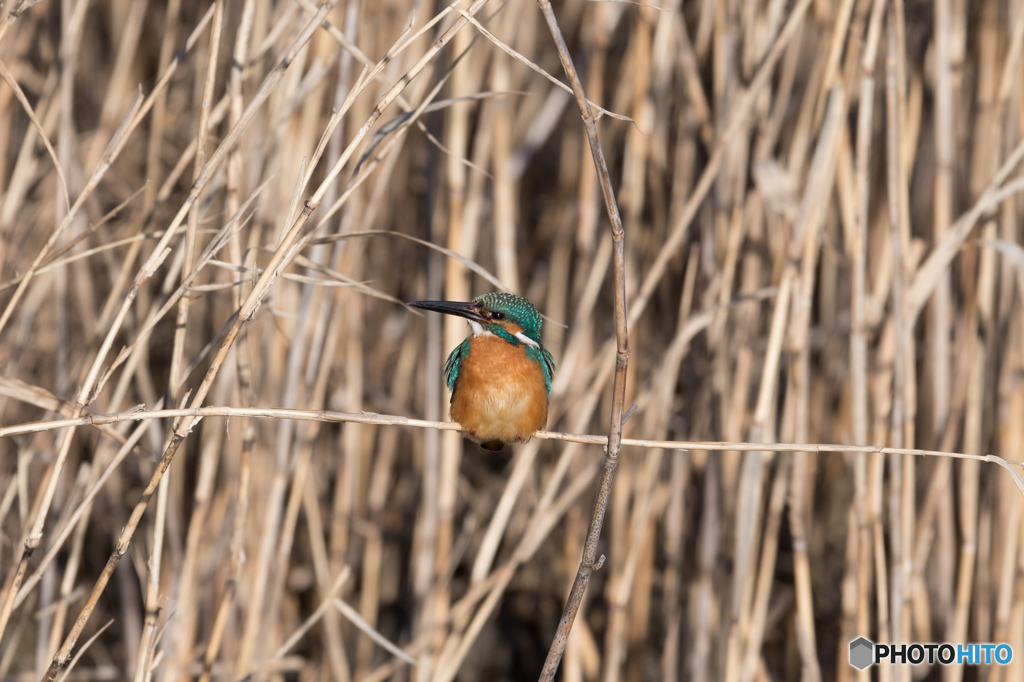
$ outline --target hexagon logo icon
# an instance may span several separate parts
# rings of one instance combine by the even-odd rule
[[[860,637],[850,642],[849,663],[858,670],[863,670],[872,664],[873,654],[873,643],[864,637]]]

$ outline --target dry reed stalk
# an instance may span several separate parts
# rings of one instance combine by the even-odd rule
[[[242,546],[249,501],[252,450],[254,446],[255,432],[251,419],[242,419],[242,438],[236,497],[235,516],[230,542],[230,563],[225,587],[217,608],[204,661],[201,682],[208,682],[213,664],[219,656],[222,641],[242,569]],[[234,46],[228,88],[230,100],[229,127],[234,128],[240,122],[244,109],[244,100],[242,90],[242,65],[246,62],[254,15],[254,1],[248,0],[244,3]],[[236,148],[230,155],[227,161],[225,207],[229,214],[234,215],[239,211],[243,180],[241,150]],[[242,401],[250,405],[251,392],[251,368],[248,361],[247,346],[247,333],[243,333],[238,344],[243,350],[236,352],[235,369],[239,394]],[[229,241],[231,262],[244,263],[238,232],[233,232]],[[239,307],[244,299],[244,291],[240,286],[232,302]],[[152,155],[152,141],[150,163],[156,163]]]
[[[245,417],[274,419],[403,426],[442,431],[460,431],[460,424],[453,422],[435,422],[402,416],[363,412],[355,414],[323,410],[308,410],[277,408],[239,408],[214,406],[151,410],[139,406],[123,412],[60,420],[27,423],[9,427],[0,427],[0,438],[58,430],[72,426],[90,426],[155,419],[180,418],[202,419],[206,417]],[[780,452],[793,451],[815,453],[846,453],[865,452],[886,455],[910,455],[928,457],[946,457],[999,464],[1010,476],[1010,481],[1024,493],[1024,479],[1011,465],[1024,466],[1024,460],[1010,460],[994,455],[974,455],[966,453],[890,447],[879,445],[851,445],[816,443],[768,442],[684,441],[622,438],[623,445],[632,447],[700,451],[753,451]],[[607,436],[549,431],[538,431],[535,438],[591,445],[606,446]],[[692,340],[693,326],[688,325],[685,331],[687,340]],[[706,329],[709,319],[705,318],[698,327]]]
[[[159,612],[159,601],[160,577],[168,495],[170,476],[162,480],[158,491],[156,515],[153,534],[153,549],[148,564],[149,574],[146,596],[146,616],[143,633],[140,640],[135,677],[136,682],[144,682],[149,679],[154,653],[154,640]],[[55,632],[61,631],[55,628]]]
[[[173,678],[177,677],[177,667],[182,659],[191,659],[191,640],[195,609],[192,605],[192,593],[200,529],[208,511],[208,505],[219,452],[219,442],[203,448],[203,464],[196,492],[196,508],[190,521],[183,578],[179,580],[179,595],[185,608],[185,617],[175,622],[176,655],[172,659],[167,673]],[[224,2],[218,0],[214,4],[206,68],[196,132],[196,146],[193,181],[197,180],[206,160],[206,141],[216,77],[224,17]],[[191,296],[185,295],[179,298],[167,394],[172,404],[180,404],[184,381],[183,362]],[[201,192],[189,213],[184,248],[184,259],[181,271],[182,280],[186,281],[195,268],[199,211],[203,196]],[[159,593],[158,585],[160,566],[159,560],[155,565],[156,578],[151,578],[152,585],[147,589],[147,604],[155,604]],[[146,630],[151,638],[156,628],[156,613],[147,615]],[[160,481],[158,504],[162,498],[166,506],[167,482]],[[140,645],[144,660],[150,658],[148,636]],[[159,534],[162,543],[162,528],[156,527],[154,538]],[[154,556],[160,556],[154,548]],[[222,389],[221,396],[227,397]]]
[[[644,594],[636,578],[644,552],[643,545],[649,543],[655,532],[653,524],[657,480],[665,451],[656,449],[647,454],[643,469],[637,477],[634,495],[634,504],[629,522],[629,531],[621,574],[613,576],[609,583],[609,602],[611,610],[606,638],[608,645],[604,664],[605,678],[618,679],[625,654],[627,607],[643,598],[631,599],[634,591]],[[687,325],[692,307],[697,264],[695,258],[691,258],[681,298],[676,331],[657,376],[659,380],[646,391],[659,407],[648,412],[648,431],[662,435],[667,431],[673,385],[681,364],[688,351],[691,338]],[[633,622],[645,622],[648,618],[633,616]],[[630,637],[635,641],[641,638],[634,634]]]
[[[466,632],[458,639],[456,647],[446,647],[450,657],[442,661],[446,666],[439,666],[438,679],[445,681],[451,680],[464,660],[484,624],[497,604],[497,600],[506,589],[517,568],[537,550],[539,544],[564,513],[566,506],[577,498],[597,472],[597,467],[591,466],[589,470],[575,480],[556,498],[552,495],[550,501],[544,501],[539,505],[529,531],[525,534],[513,553],[510,562],[491,573],[495,578],[492,585],[485,585],[488,589],[485,599],[471,621],[465,624]],[[548,485],[548,491],[552,491],[556,486]]]
[[[624,236],[622,223],[590,104],[587,100],[550,4],[547,0],[537,1],[557,47],[559,58],[572,87],[584,124],[603,194],[612,230],[614,260],[616,340],[616,360],[611,423],[605,455],[605,467],[579,570],[539,679],[553,680],[563,653],[570,630],[593,570],[599,569],[605,558],[597,558],[597,546],[621,448],[625,392],[625,384],[629,355],[626,314]]]
[[[450,562],[459,470],[462,453],[461,443],[455,434],[443,434],[441,438],[439,468],[440,477],[437,503],[438,531],[433,570],[435,586],[430,597],[432,603],[429,608],[434,625],[446,621],[451,598],[447,582],[443,577]],[[450,123],[446,175],[449,184],[448,199],[448,244],[450,250],[473,261],[479,223],[466,224],[463,219],[467,168],[461,161],[466,156],[469,140],[468,104],[458,105]],[[510,207],[509,186],[499,190],[508,200],[503,210],[499,209],[496,227],[496,257],[501,278],[515,290],[519,288],[514,255],[515,249],[514,224],[508,223],[506,213]],[[468,96],[483,76],[471,62],[463,59],[473,45],[473,37],[466,31],[455,38],[452,80],[453,97]],[[458,259],[446,259],[444,297],[449,300],[465,301],[472,298],[467,270]],[[443,341],[445,349],[456,347],[464,330],[455,318],[446,318],[443,323]],[[495,157],[495,171],[502,174],[506,171],[506,159]],[[503,108],[505,98],[499,97],[486,105],[497,108]],[[512,8],[502,7],[501,20],[507,24]],[[492,82],[492,90],[499,92],[507,89],[507,83]],[[495,142],[502,137],[500,131],[495,137]]]
[[[0,319],[0,331],[10,318],[14,307],[31,280],[31,275],[55,244],[59,236],[66,230],[77,211],[97,185],[113,161],[124,148],[131,131],[139,122],[148,108],[139,96],[118,129],[114,133],[93,174],[76,200],[42,249],[37,254],[28,272],[23,277]],[[32,552],[39,544],[47,513],[74,434],[73,429],[66,434],[46,490],[41,507],[31,531],[26,536],[22,560],[11,584],[7,589],[0,614],[0,637],[6,628],[13,602]],[[90,395],[105,353],[100,352],[78,394],[76,413],[81,414],[83,408],[90,400]],[[144,280],[166,255],[160,247],[154,253],[160,257],[150,259],[140,272]],[[206,22],[202,22],[190,38],[193,44]],[[177,61],[165,73],[162,83],[166,85]],[[169,228],[161,242],[166,243],[174,230]],[[104,345],[108,349],[113,336],[111,332]],[[137,276],[134,289],[138,288],[140,281]],[[153,98],[152,94],[148,100],[151,106]],[[120,326],[115,324],[112,333]],[[134,296],[128,295],[129,302]]]
[[[868,368],[868,351],[866,331],[866,303],[868,236],[870,225],[870,188],[869,176],[875,84],[873,76],[884,3],[875,0],[872,5],[861,65],[862,73],[858,108],[856,154],[856,182],[857,204],[856,224],[850,224],[854,231],[849,239],[852,261],[850,360],[850,372],[853,428],[852,433],[855,443],[869,443]],[[872,575],[871,563],[873,554],[871,508],[869,499],[868,454],[854,455],[855,504],[859,536],[857,580],[858,603],[857,610],[857,632],[870,632],[869,622]],[[862,672],[857,677],[862,682],[869,676]]]
[[[891,316],[894,348],[892,377],[892,397],[890,417],[891,431],[890,442],[897,447],[904,447],[905,424],[907,365],[906,357],[907,343],[903,287],[905,273],[904,246],[905,241],[901,207],[905,173],[904,175],[900,132],[903,124],[900,100],[898,69],[899,29],[897,25],[899,13],[890,6],[887,19],[886,98],[887,161],[886,166],[888,220],[894,269],[891,286],[892,306]],[[895,642],[904,641],[904,591],[910,588],[905,583],[904,563],[909,550],[910,538],[906,537],[904,520],[910,501],[906,499],[904,481],[910,473],[905,470],[906,459],[893,454],[889,459],[890,480],[889,489],[890,557],[889,632]],[[902,679],[905,665],[896,669],[894,675]]]
[[[791,368],[791,386],[796,394],[797,405],[796,410],[795,440],[802,441],[808,438],[808,418],[810,394],[810,367],[807,341],[810,319],[810,298],[814,281],[820,231],[824,216],[824,206],[832,188],[841,115],[846,109],[845,93],[836,87],[831,94],[825,121],[811,168],[812,181],[808,183],[806,203],[800,220],[807,223],[800,229],[794,228],[795,236],[804,233],[798,285],[794,289],[790,345],[794,356]],[[794,540],[794,546],[798,619],[797,624],[804,678],[811,679],[821,678],[816,653],[811,596],[810,572],[806,550],[806,517],[804,488],[808,473],[807,453],[796,453],[792,469],[793,478],[790,488],[790,525]],[[796,247],[801,247],[799,235],[790,242]]]
[[[0,609],[0,636],[2,636],[9,618],[14,599],[26,571],[29,558],[41,540],[46,517],[55,494],[58,481],[67,457],[74,431],[72,430],[65,434],[60,451],[53,466],[46,486],[40,491],[43,496],[31,528],[25,534],[22,557],[12,583],[5,587],[3,605]],[[75,210],[73,206],[51,237],[44,249],[39,252],[33,264],[36,268],[58,237],[66,229]],[[84,387],[79,393],[77,401],[76,414],[81,414],[85,404],[89,401],[87,397],[98,372],[99,366],[98,362],[93,365]],[[114,136],[101,164],[109,165],[108,159],[113,156],[111,147],[115,148],[119,137],[124,134],[125,124],[135,115],[141,102],[137,99],[128,116]],[[3,315],[8,318],[14,302],[18,299],[18,292],[24,290],[31,278],[25,275]],[[80,195],[77,206],[84,197]],[[98,182],[98,174],[94,174],[94,178]],[[4,326],[0,318],[0,329]]]
[[[182,434],[176,427],[176,434],[170,441],[151,482],[148,491],[134,510],[131,521],[119,539],[119,546],[108,562],[107,569],[98,581],[86,607],[80,615],[71,631],[47,672],[46,677],[52,680],[61,666],[66,662],[70,655],[70,651],[87,620],[112,571],[127,548],[127,542],[130,538],[152,493],[188,431],[189,425]],[[172,226],[165,232],[164,243],[184,217],[184,213],[195,200],[210,175],[209,167],[213,165],[219,154],[228,146],[226,140],[214,155],[194,185],[189,200],[178,213]],[[195,405],[200,403],[209,389],[213,379],[245,317],[239,316],[233,328],[233,332],[222,346],[214,365],[197,392]],[[263,92],[267,94],[293,59],[299,48],[307,39],[316,23],[311,23],[299,37],[297,42],[271,75],[276,74],[278,78],[270,78],[264,83]],[[166,256],[166,252],[161,243],[139,273],[146,279]],[[101,351],[80,394],[80,405],[84,400],[85,392],[91,390],[105,352]],[[260,291],[254,287],[254,291],[250,295],[246,302],[250,310],[246,315],[251,315],[266,290]],[[128,307],[135,296],[129,294],[121,310],[119,320],[123,320]],[[119,321],[112,328],[104,345],[108,348],[113,334],[120,326]],[[283,256],[283,250],[290,245],[287,240],[278,251],[279,256]],[[273,281],[273,276],[266,272],[262,279]],[[244,115],[235,131],[240,130],[245,119]],[[321,9],[323,13],[330,7],[326,3]],[[65,443],[70,443],[72,432],[66,438]],[[261,100],[258,96],[249,110]],[[8,602],[12,601],[14,590],[12,588]],[[141,280],[136,277],[136,288]],[[133,107],[133,115],[138,107]],[[9,607],[4,610],[9,614]],[[119,139],[116,133],[114,140]],[[31,553],[31,547],[27,553]]]
[[[212,7],[198,24],[177,59],[169,65],[153,93],[143,103],[137,100],[112,136],[92,176],[44,247],[40,250],[28,271],[23,278],[0,318],[0,332],[5,327],[11,316],[14,308],[31,280],[31,275],[68,226],[88,197],[92,193],[114,161],[124,148],[131,133],[150,109],[157,95],[170,79],[184,55],[195,44],[212,15]]]
[[[934,239],[936,243],[948,233],[955,208],[953,201],[954,147],[952,65],[952,1],[936,0],[935,7],[936,59],[937,71],[935,120],[936,152]],[[933,401],[933,431],[936,436],[944,429],[949,415],[950,375],[949,361],[950,351],[951,304],[950,277],[948,271],[940,280],[933,295],[930,319]]]
[[[512,139],[512,119],[509,99],[501,97],[493,102],[492,159],[494,175],[494,238],[497,275],[512,291],[520,291],[516,239],[515,186],[509,170]],[[509,59],[496,54],[491,61],[490,89],[498,93],[510,89],[511,81]],[[519,22],[516,0],[511,0],[503,10],[500,20],[502,33],[515,35]]]

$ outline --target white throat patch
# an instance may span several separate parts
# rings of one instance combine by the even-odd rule
[[[514,335],[517,339],[528,346],[539,348],[540,346],[538,343],[526,335],[522,332],[518,332]]]
[[[473,320],[469,320],[473,333],[473,337],[477,337],[482,336],[487,337],[492,336],[492,332],[485,330],[479,322]]]

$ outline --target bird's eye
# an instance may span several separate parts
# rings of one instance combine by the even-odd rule
[[[500,312],[492,312],[491,315],[491,319],[495,320],[499,320],[504,319],[505,316]]]

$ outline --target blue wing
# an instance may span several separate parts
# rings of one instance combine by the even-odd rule
[[[537,348],[531,346],[526,349],[528,357],[540,363],[544,374],[547,391],[549,395],[552,389],[552,382],[555,369],[555,363],[549,351],[543,347]]]
[[[455,347],[448,357],[444,367],[444,378],[449,391],[454,391],[454,387],[457,380],[460,367],[463,360],[468,356],[470,349],[470,339],[466,338],[462,343]]]

